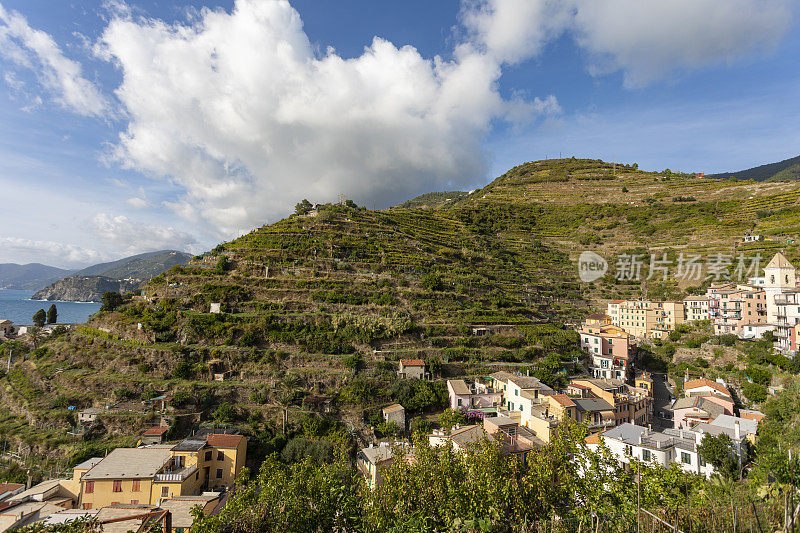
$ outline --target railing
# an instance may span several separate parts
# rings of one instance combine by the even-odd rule
[[[176,481],[180,482],[183,481],[193,474],[199,469],[194,464],[193,466],[186,468],[175,470],[167,470],[155,475],[155,481],[160,482],[172,482]]]

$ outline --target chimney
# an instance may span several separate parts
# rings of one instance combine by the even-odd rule
[[[734,423],[734,431],[736,440],[740,440],[741,439],[740,428],[740,423],[737,419]]]

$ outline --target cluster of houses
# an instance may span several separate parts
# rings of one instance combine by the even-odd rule
[[[673,414],[673,427],[656,432],[649,426],[625,423],[588,437],[586,441],[590,448],[597,448],[602,442],[618,460],[621,465],[628,465],[632,459],[667,466],[674,463],[687,472],[709,476],[715,472],[713,465],[705,461],[698,451],[699,447],[706,435],[716,436],[724,433],[730,438],[740,466],[747,453],[748,447],[754,444],[758,423],[765,417],[761,412],[741,409],[736,414],[732,394],[724,384],[706,379],[697,379],[684,381],[683,397],[676,399],[671,406]]]
[[[427,436],[431,446],[452,445],[455,450],[460,451],[485,440],[497,442],[503,453],[524,459],[531,450],[549,443],[562,425],[571,421],[585,424],[593,434],[627,423],[647,424],[652,414],[652,379],[646,374],[639,376],[631,386],[618,379],[573,379],[565,391],[558,392],[532,376],[499,371],[479,380],[452,379],[447,381],[450,408],[461,412],[476,423],[464,426],[457,425],[449,431],[437,430]],[[357,456],[357,466],[372,487],[381,483],[381,469],[392,462],[395,443],[380,443],[360,450]],[[383,409],[384,420],[392,420],[404,427],[405,421],[403,407],[395,404]]]
[[[224,505],[228,492],[244,465],[248,443],[244,436],[211,431],[199,432],[175,444],[161,444],[165,428],[154,428],[143,433],[141,446],[134,448],[116,448],[105,456],[91,458],[75,466],[70,477],[48,480],[31,487],[18,484],[0,484],[0,532],[32,524],[54,525],[84,517],[96,520],[102,525],[104,532],[143,532],[158,530],[168,533],[183,533],[188,531],[193,522],[191,510],[197,506],[207,515],[218,511]]]
[[[693,296],[680,301],[618,300],[609,302],[607,308],[608,323],[588,323],[584,325],[585,333],[603,337],[609,345],[616,343],[613,351],[615,355],[619,354],[621,363],[625,341],[616,339],[626,334],[632,337],[661,339],[666,337],[678,324],[706,320],[712,322],[715,335],[733,334],[745,339],[759,339],[768,331],[774,332],[777,349],[786,354],[796,354],[800,338],[800,289],[795,268],[782,253],[777,253],[764,269],[764,277],[749,278],[747,283],[715,283],[708,288],[705,295]],[[622,368],[608,369],[611,376],[622,372]],[[596,347],[593,339],[590,353]],[[602,318],[606,315],[597,315],[596,319]]]

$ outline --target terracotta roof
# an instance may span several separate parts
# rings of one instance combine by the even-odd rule
[[[423,360],[419,359],[401,359],[400,361],[401,365],[406,366],[425,366],[425,364]]]
[[[731,394],[727,388],[720,384],[716,382],[710,380],[706,378],[701,378],[699,379],[691,380],[684,383],[684,390],[687,391],[691,389],[707,386],[713,389],[726,396],[731,397]]]
[[[576,405],[567,395],[563,394],[558,394],[550,396],[552,398],[564,407],[572,407]]]
[[[625,301],[623,300],[613,300],[609,303],[616,304],[622,303]]]
[[[594,434],[589,436],[585,438],[584,442],[587,444],[599,444],[600,442],[600,434],[598,433],[599,434]]]
[[[207,441],[207,445],[219,448],[236,448],[245,437],[241,435],[213,434],[208,436]]]
[[[17,483],[0,483],[0,495],[1,495],[7,492],[12,492],[20,489],[24,489],[25,485]]]
[[[156,436],[165,434],[168,430],[168,428],[166,427],[152,427],[148,429],[141,435],[146,436]]]

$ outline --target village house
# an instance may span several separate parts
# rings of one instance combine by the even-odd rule
[[[447,385],[450,408],[454,410],[468,411],[471,410],[490,410],[495,409],[502,404],[502,392],[495,390],[494,388],[476,381],[468,384],[464,379],[452,379],[447,381]]]
[[[524,463],[527,459],[529,452],[536,448],[544,445],[546,442],[538,438],[527,428],[504,416],[486,418],[483,422],[483,428],[489,440],[497,442],[500,447],[500,451],[505,455],[515,457]]]
[[[405,431],[406,426],[405,409],[399,404],[393,404],[383,408],[382,411],[383,419],[385,423],[394,422],[400,430]]]
[[[570,420],[579,421],[578,409],[572,398],[564,394],[552,394],[543,397],[541,402],[532,405],[530,411],[526,411],[520,418],[520,425],[530,430],[536,438],[545,443],[549,443],[560,425]]]
[[[103,412],[102,408],[92,407],[79,411],[77,414],[77,420],[79,425],[85,424],[89,424],[94,423],[98,416]]]
[[[714,329],[715,335],[733,334],[740,335],[743,326],[764,321],[767,315],[767,308],[766,293],[763,289],[746,285],[738,285],[732,288],[716,288],[708,292],[709,301],[714,300]]]
[[[478,445],[487,439],[487,433],[481,425],[472,425],[464,426],[456,425],[448,432],[441,430],[434,430],[432,434],[428,437],[430,446],[443,446],[448,444],[452,445],[454,450],[460,452],[464,451],[473,446]]]
[[[81,475],[78,505],[85,509],[94,509],[118,503],[124,503],[157,505],[164,498],[200,494],[210,488],[223,489],[232,487],[245,462],[247,443],[245,436],[213,433],[190,437],[175,445],[158,445],[136,448],[116,448]]]
[[[356,458],[356,464],[357,468],[365,478],[369,488],[373,489],[379,486],[383,482],[382,471],[392,465],[393,457],[393,451],[391,446],[387,443],[382,443],[378,446],[372,445],[359,451]]]
[[[3,318],[0,322],[0,338],[8,338],[14,335],[14,326],[12,321]]]
[[[725,413],[730,415],[734,414],[734,409],[735,403],[731,393],[723,384],[703,378],[699,379],[684,381],[684,396],[687,398],[698,397],[702,397],[723,407]]]
[[[401,359],[399,362],[399,366],[398,375],[403,378],[424,379],[428,377],[425,371],[425,362],[420,359]]]
[[[608,316],[612,319],[612,324],[621,328],[630,335],[639,338],[665,338],[670,331],[674,330],[676,325],[685,322],[684,303],[680,301],[617,300],[608,303]]]
[[[568,394],[578,396],[583,398],[594,397],[602,399],[612,406],[615,416],[616,425],[624,423],[633,423],[645,425],[649,423],[652,410],[652,399],[647,391],[632,387],[617,379],[584,379],[579,378],[571,380],[568,390]]]
[[[632,366],[631,362],[634,357],[636,348],[632,337],[622,328],[611,323],[612,319],[607,315],[595,314],[589,316],[578,330],[581,347],[590,354],[592,363],[590,369],[593,377],[602,378],[613,378],[627,380],[630,376]]]
[[[646,427],[625,423],[606,431],[587,437],[586,442],[590,449],[597,449],[602,442],[615,457],[620,464],[627,467],[633,459],[665,466],[675,463],[682,469],[687,472],[709,476],[714,472],[713,466],[703,460],[696,447],[703,435],[686,430],[669,430],[662,432],[654,432]]]
[[[222,493],[218,492],[205,492],[199,495],[180,496],[164,499],[158,508],[169,511],[171,518],[171,530],[164,530],[164,533],[188,533],[195,520],[191,511],[195,507],[199,507],[202,513],[207,516],[221,506],[221,499]]]
[[[142,446],[148,445],[161,444],[169,428],[165,427],[151,427],[143,432],[141,436],[140,442]]]
[[[676,429],[689,429],[702,422],[710,422],[720,415],[725,414],[725,409],[719,404],[711,401],[707,397],[701,396],[677,398],[669,409],[673,412],[673,427]]]
[[[758,340],[763,338],[765,333],[776,331],[777,327],[776,325],[769,324],[762,322],[755,322],[747,325],[743,325],[738,335],[741,339],[750,340]]]
[[[692,296],[684,299],[683,302],[686,322],[695,322],[703,320],[710,320],[709,307],[709,296]]]

